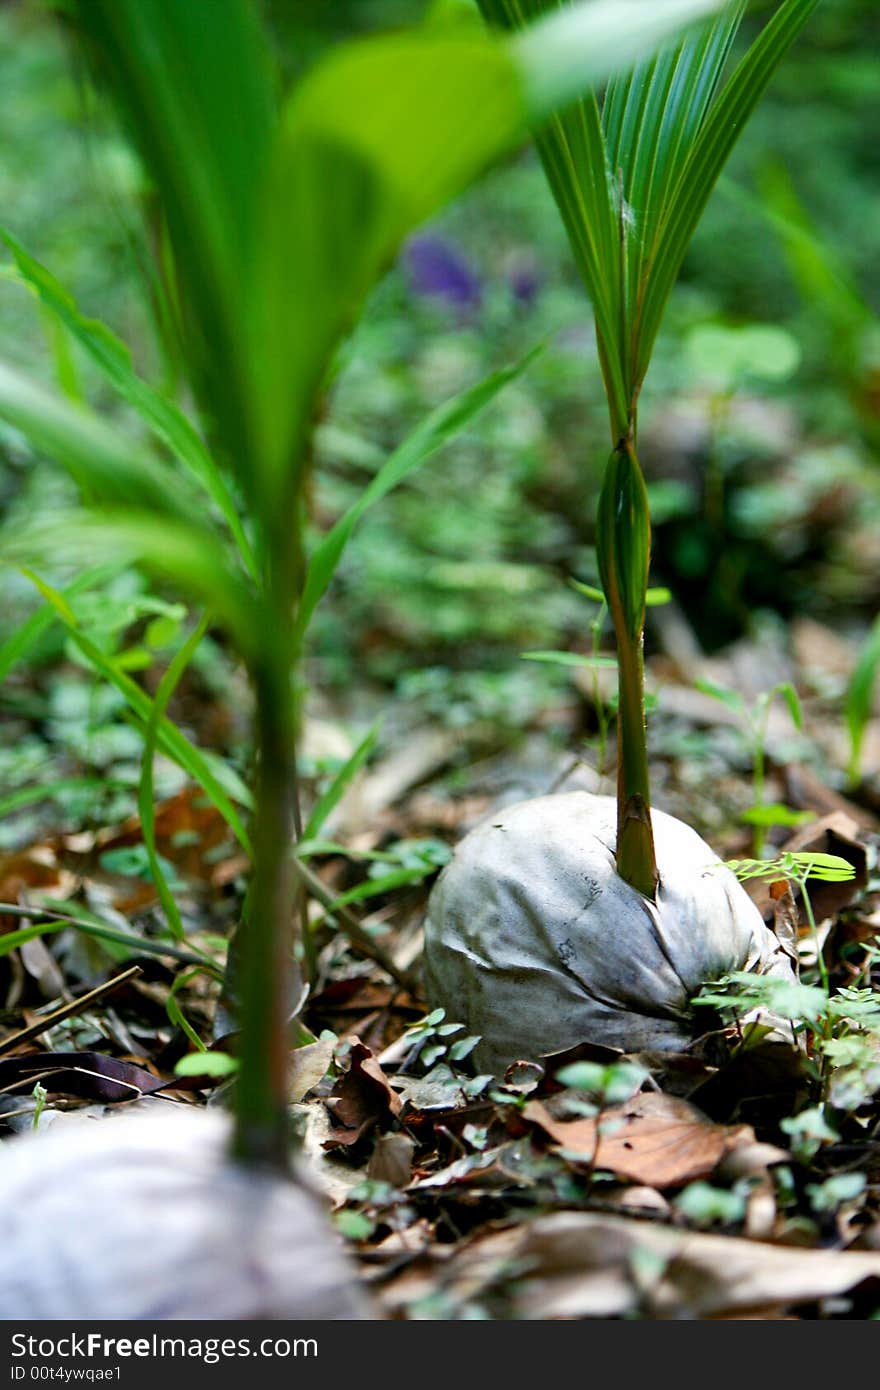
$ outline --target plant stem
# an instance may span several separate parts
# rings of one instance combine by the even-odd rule
[[[254,673],[258,759],[258,789],[254,830],[254,859],[250,911],[244,934],[241,973],[242,1053],[236,1092],[236,1124],[232,1150],[237,1158],[255,1164],[266,1164],[284,1172],[288,1164],[289,1134],[287,1107],[288,1024],[292,1001],[301,994],[293,952],[294,868],[293,857],[296,716],[286,635],[278,632],[266,633],[265,660]]]
[[[658,880],[652,830],[644,696],[644,665],[642,643],[621,642],[618,637],[618,813],[617,869],[620,876],[648,898],[654,899]]]
[[[653,900],[658,882],[651,821],[644,691],[643,639],[650,554],[650,521],[646,490],[631,434],[621,440],[608,461],[599,504],[597,546],[600,575],[616,635],[618,668],[618,803],[617,870],[620,876],[646,897]]]

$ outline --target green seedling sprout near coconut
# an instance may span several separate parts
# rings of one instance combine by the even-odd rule
[[[651,547],[648,499],[637,450],[639,397],[668,300],[696,225],[737,139],[778,65],[815,8],[818,0],[782,0],[729,76],[726,71],[748,0],[727,0],[718,16],[607,86],[602,103],[588,95],[536,129],[535,140],[595,317],[598,352],[609,413],[611,449],[600,494],[596,534],[599,575],[617,641],[617,802],[580,793],[542,798],[505,810],[467,837],[434,889],[427,924],[427,974],[431,999],[484,1037],[477,1064],[499,1068],[516,1057],[558,1051],[588,1039],[624,1048],[686,1045],[692,1024],[690,1000],[706,981],[734,969],[789,973],[790,966],[745,894],[700,838],[681,822],[652,810],[646,735],[643,642]],[[479,0],[489,25],[509,31],[567,8],[557,0]]]
[[[715,0],[601,0],[569,7],[515,36],[500,39],[475,26],[422,29],[340,46],[322,56],[285,97],[254,0],[73,0],[68,10],[151,175],[161,208],[159,282],[199,409],[201,434],[172,402],[136,378],[122,345],[87,321],[39,265],[9,241],[20,272],[145,420],[162,453],[0,364],[0,417],[70,472],[81,490],[80,507],[0,538],[3,559],[33,567],[67,560],[137,562],[204,604],[241,656],[254,693],[257,778],[251,829],[241,825],[225,791],[138,687],[91,652],[89,659],[124,691],[153,741],[199,774],[253,856],[240,977],[242,1036],[230,1164],[222,1123],[193,1115],[176,1125],[96,1126],[26,1153],[17,1145],[2,1157],[4,1189],[13,1211],[25,1213],[53,1190],[65,1207],[52,1215],[54,1269],[63,1248],[64,1290],[42,1262],[19,1258],[29,1230],[13,1221],[0,1300],[4,1316],[142,1317],[168,1310],[167,1269],[176,1271],[175,1316],[357,1316],[361,1305],[309,1195],[286,1180],[290,1149],[287,1074],[291,1022],[304,992],[291,929],[296,893],[298,664],[309,619],[362,512],[455,432],[504,383],[499,379],[427,418],[310,557],[305,554],[303,519],[314,423],[333,356],[404,237],[514,145],[526,128],[718,5]],[[73,636],[78,628],[63,593],[44,591]]]

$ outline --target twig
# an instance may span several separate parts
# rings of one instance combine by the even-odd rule
[[[56,1024],[69,1017],[74,1016],[143,973],[141,966],[133,965],[119,975],[53,1011],[30,1026],[10,1036],[0,1043],[0,1055],[7,1053],[17,1047],[38,1037]]]

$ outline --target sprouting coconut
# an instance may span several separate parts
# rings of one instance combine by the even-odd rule
[[[689,1002],[702,985],[736,969],[793,973],[746,894],[693,830],[675,819],[651,813],[645,718],[643,641],[651,542],[648,498],[636,450],[638,402],[662,314],[693,231],[734,143],[777,64],[804,24],[817,0],[784,0],[726,83],[722,78],[745,7],[743,0],[730,0],[714,22],[608,86],[602,106],[590,95],[540,130],[536,141],[593,308],[613,441],[598,508],[597,556],[602,588],[615,631],[618,669],[617,803],[579,795],[542,798],[502,813],[467,837],[432,894],[426,932],[428,998],[484,1038],[476,1061],[494,1069],[515,1057],[535,1056],[591,1040],[623,1048],[679,1048],[690,1038]],[[488,20],[513,29],[522,23],[522,8],[512,0],[479,0]],[[539,0],[538,9],[555,9],[558,0]]]
[[[0,1155],[0,1177],[4,1193],[4,1258],[0,1272],[0,1318],[36,1320],[294,1319],[303,1320],[359,1319],[370,1313],[321,1203],[300,1173],[291,1180],[270,1171],[246,1170],[228,1156],[228,1124],[221,1115],[168,1105],[169,1113],[70,1121],[49,1131],[5,1142]]]
[[[621,879],[615,862],[616,808],[613,798],[573,792],[520,802],[490,817],[463,840],[432,893],[426,933],[426,981],[430,1000],[484,1039],[474,1052],[477,1067],[499,1074],[510,1061],[559,1052],[587,1040],[626,1050],[683,1050],[693,1039],[696,1023],[689,1003],[704,983],[737,969],[792,977],[792,965],[736,878],[692,828],[661,811],[652,815],[660,883],[653,901]]]

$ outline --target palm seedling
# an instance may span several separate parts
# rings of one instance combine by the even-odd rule
[[[690,1033],[690,1000],[705,980],[731,969],[789,970],[755,909],[702,840],[688,826],[651,810],[645,721],[643,639],[650,554],[650,517],[637,451],[638,403],[662,316],[693,233],[728,156],[779,62],[801,30],[818,0],[783,0],[728,76],[730,56],[748,0],[728,0],[714,19],[608,85],[601,103],[589,95],[542,125],[534,135],[547,179],[565,225],[578,271],[593,305],[599,357],[610,418],[611,450],[600,495],[597,528],[597,565],[616,637],[619,676],[617,803],[576,793],[525,803],[469,836],[436,887],[428,923],[428,972],[436,1002],[461,1015],[471,1031],[484,1035],[483,1062],[496,1066],[524,1052],[551,1052],[590,1038],[624,1047],[681,1045]],[[489,23],[510,30],[567,7],[563,0],[479,0]],[[530,969],[535,998],[520,985]]]
[[[216,1132],[114,1125],[3,1156],[4,1190],[21,1223],[9,1237],[1,1303],[5,1316],[161,1316],[172,1299],[176,1316],[310,1315],[351,1316],[358,1309],[330,1248],[320,1257],[321,1224],[298,1189],[285,1182],[289,1148],[286,1072],[291,1014],[303,993],[291,927],[295,894],[297,667],[306,625],[360,513],[446,439],[503,385],[503,373],[426,421],[378,474],[360,502],[308,560],[303,539],[304,490],[316,411],[334,351],[405,235],[513,143],[523,128],[717,4],[710,0],[631,0],[575,6],[518,36],[500,40],[471,27],[426,29],[339,47],[317,62],[284,100],[253,0],[73,0],[72,14],[151,174],[162,210],[162,268],[202,426],[199,434],[173,403],[146,388],[107,337],[93,331],[40,267],[14,246],[19,269],[142,415],[163,451],[146,446],[4,366],[0,367],[0,416],[68,469],[81,488],[80,507],[2,538],[4,558],[30,564],[103,555],[138,562],[201,601],[238,651],[253,685],[258,774],[251,836],[253,868],[240,978],[242,1041],[232,1152],[245,1169],[226,1160]],[[151,706],[131,683],[124,689],[150,736],[194,768],[193,750],[173,737],[159,701]],[[51,1179],[40,1187],[43,1217],[53,1228],[52,1270],[33,1257],[28,1183],[38,1182],[41,1160]],[[228,802],[202,768],[203,782],[229,817]],[[175,1291],[146,1270],[175,1269]],[[63,1291],[51,1279],[56,1267],[65,1269]],[[46,1189],[63,1205],[48,1214]]]

